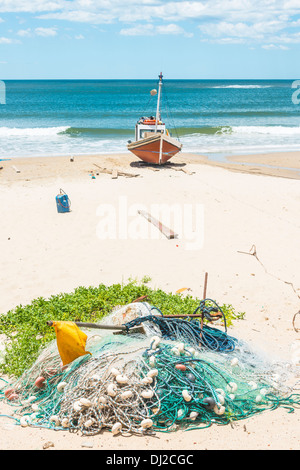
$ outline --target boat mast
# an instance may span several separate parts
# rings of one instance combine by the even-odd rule
[[[155,130],[155,134],[157,131],[158,122],[160,121],[160,98],[161,96],[162,80],[163,77],[162,72],[161,72],[159,76],[159,84],[158,97],[157,104],[156,117]]]

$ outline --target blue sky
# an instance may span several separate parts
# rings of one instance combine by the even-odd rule
[[[300,0],[225,0],[221,1],[131,0],[0,0],[0,79],[62,79],[153,78],[162,70],[166,79],[184,78],[189,79],[299,79],[300,33]]]

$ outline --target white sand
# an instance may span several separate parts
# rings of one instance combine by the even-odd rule
[[[14,162],[1,162],[0,187],[1,226],[0,231],[1,266],[0,273],[0,312],[4,313],[19,304],[27,304],[37,297],[72,291],[80,285],[112,284],[133,278],[140,279],[145,275],[151,277],[150,286],[173,292],[182,287],[190,287],[194,296],[202,297],[205,271],[209,273],[207,296],[215,299],[219,304],[228,303],[233,305],[236,311],[246,311],[245,319],[235,323],[228,333],[247,341],[270,359],[300,363],[300,337],[292,325],[293,316],[300,308],[300,221],[299,217],[300,189],[298,178],[268,176],[238,172],[186,159],[189,163],[183,168],[192,174],[170,168],[158,171],[130,166],[127,157],[123,160],[110,157],[104,162],[107,169],[117,163],[125,172],[138,173],[140,177],[112,179],[110,175],[100,174],[93,180],[89,175],[89,169],[96,169],[94,162],[104,166],[100,156],[86,160],[76,158],[72,164],[67,158],[48,160],[20,159]],[[55,449],[80,449],[87,442],[97,449],[299,449],[300,428],[299,423],[300,410],[290,415],[284,408],[238,422],[233,426],[213,427],[199,431],[168,433],[158,433],[156,437],[112,437],[109,432],[89,438],[75,434],[15,426],[10,418],[0,417],[0,449],[41,449],[45,441],[52,441]],[[149,222],[136,215],[137,203],[143,204],[150,213],[154,204],[184,204],[204,210],[203,226],[194,219],[192,228],[194,232],[182,234],[186,226],[179,228],[179,239],[169,240],[162,236],[148,239],[133,239],[131,235],[150,228]],[[96,232],[102,219],[96,210],[109,204],[119,221],[120,204],[127,204],[127,221],[129,229],[127,238],[100,240]],[[61,187],[71,198],[71,212],[63,214],[57,212],[55,198]],[[190,235],[199,241],[204,233],[204,245],[197,249],[189,249],[191,242]],[[255,257],[238,251],[248,252],[254,244],[263,267]],[[12,413],[12,409],[0,401],[0,414]],[[17,174],[12,168],[12,163],[22,170]],[[152,229],[152,235],[160,234],[156,229]]]

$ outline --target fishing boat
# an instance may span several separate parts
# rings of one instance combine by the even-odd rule
[[[136,124],[135,129],[135,142],[129,142],[127,148],[131,152],[142,160],[147,163],[156,164],[160,165],[165,163],[169,160],[181,150],[182,146],[178,139],[171,136],[166,128],[165,124],[161,119],[160,106],[163,74],[159,74],[158,92],[155,90],[151,90],[150,94],[154,95],[158,94],[156,116],[144,117],[140,118]]]

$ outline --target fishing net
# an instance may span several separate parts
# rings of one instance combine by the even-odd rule
[[[82,355],[66,366],[62,365],[55,340],[42,352],[32,367],[10,386],[2,390],[3,396],[14,408],[17,424],[67,430],[88,435],[93,435],[108,429],[114,434],[152,434],[156,431],[170,432],[180,428],[185,429],[205,428],[214,424],[225,424],[283,406],[291,413],[300,403],[300,395],[293,393],[293,387],[290,383],[293,373],[285,364],[271,363],[250,349],[248,345],[227,335],[227,331],[203,325],[198,320],[168,319],[156,308],[144,303],[136,303],[118,309],[104,320],[105,325],[125,325],[125,334],[115,334],[108,330],[83,329],[87,337],[86,345],[90,354]],[[144,333],[139,332],[134,328],[143,325]]]

